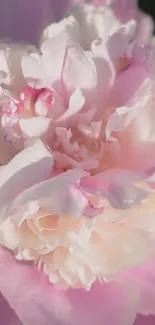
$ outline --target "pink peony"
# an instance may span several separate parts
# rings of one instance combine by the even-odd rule
[[[4,135],[4,152],[8,153],[7,145],[11,146],[12,156],[8,156],[0,170],[0,239],[1,245],[12,251],[18,261],[3,247],[0,252],[0,290],[24,324],[53,325],[75,325],[80,323],[84,325],[132,325],[138,312],[145,315],[155,313],[153,294],[149,287],[147,274],[151,274],[153,268],[155,231],[154,214],[155,207],[154,148],[155,135],[154,122],[154,50],[152,38],[152,21],[137,10],[134,2],[122,1],[122,7],[115,1],[95,1],[91,4],[81,4],[72,7],[62,21],[52,24],[43,32],[39,50],[32,47],[1,46],[0,52],[2,64],[0,78],[1,89],[0,100],[2,127]],[[11,272],[16,281],[7,287]],[[128,14],[124,13],[128,7]]]

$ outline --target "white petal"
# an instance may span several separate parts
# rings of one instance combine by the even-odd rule
[[[43,72],[41,68],[40,60],[38,55],[38,60],[35,58],[31,56],[23,56],[21,63],[22,69],[23,74],[26,80],[29,82],[37,81],[43,79]]]
[[[71,41],[67,33],[62,31],[57,36],[52,38],[53,39],[49,39],[42,44],[41,49],[42,54],[41,58],[41,62],[43,66],[46,76],[46,80],[51,87],[54,83],[55,86],[57,82],[61,82],[62,70],[63,68],[66,49],[67,44],[70,44]]]
[[[63,70],[63,79],[67,88],[73,90],[78,89],[76,88],[85,89],[92,89],[96,87],[97,81],[96,67],[93,61],[82,49],[79,45],[74,45],[72,46],[68,46],[66,53]]]
[[[21,129],[21,131],[26,135],[24,136],[31,137],[39,137],[43,135],[48,130],[51,120],[49,118],[39,117],[33,117],[35,118],[27,119],[21,118],[19,121],[19,125]]]
[[[54,160],[53,162],[53,157],[47,148],[43,144],[41,141],[38,141],[30,147],[27,148],[14,157],[9,163],[0,170],[0,204],[6,204],[13,198],[27,188],[37,183],[47,179],[51,172],[53,166]]]
[[[79,28],[77,20],[73,16],[69,16],[69,17],[64,19],[61,21],[57,23],[53,23],[47,27],[44,31],[43,36],[43,40],[50,39],[56,36],[61,32],[64,31],[67,33],[68,33],[69,37],[78,41],[78,30]]]

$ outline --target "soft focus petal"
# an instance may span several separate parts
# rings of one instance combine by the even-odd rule
[[[19,319],[14,311],[8,303],[0,293],[0,325],[5,325],[3,324],[10,325],[22,325],[21,321]]]
[[[116,78],[114,86],[111,93],[110,94],[110,103],[111,105],[115,105],[115,107],[123,106],[124,105],[133,97],[140,87],[144,83],[148,76],[148,73],[145,67],[138,65],[132,66],[125,70]]]
[[[138,315],[134,324],[135,325],[153,325],[155,321],[155,316],[144,316]]]
[[[137,35],[137,39],[139,43],[144,44],[148,44],[153,34],[154,28],[154,24],[153,20],[150,16],[143,13],[140,13],[139,15],[139,19]]]
[[[120,23],[115,14],[108,6],[94,6],[90,4],[86,4],[83,6],[75,6],[75,8],[73,8],[73,14],[79,22],[80,24],[80,30],[82,37],[83,40],[82,45],[84,45],[84,48],[87,49],[89,48],[89,44],[96,39],[103,39],[107,40],[107,38],[116,32],[120,27]]]
[[[120,283],[99,284],[94,284],[92,288],[89,292],[82,290],[73,290],[61,291],[51,284],[49,284],[44,274],[40,274],[31,265],[25,265],[14,260],[13,256],[8,252],[1,249],[0,254],[0,289],[4,296],[14,309],[25,325],[34,325],[34,323],[40,325],[49,325],[52,321],[52,325],[95,325],[118,325],[123,324],[128,325],[132,325],[134,320],[138,301],[137,294],[133,288]],[[14,279],[14,281],[10,281],[10,277]]]
[[[155,314],[155,289],[154,291],[155,285],[155,278],[154,271],[155,267],[154,256],[154,251],[153,254],[148,258],[147,259],[146,263],[130,270],[130,271],[125,272],[125,277],[127,276],[130,282],[131,281],[137,287],[140,293],[141,304],[140,306],[139,313],[144,315]]]
[[[58,35],[59,33],[64,31],[68,33],[69,38],[71,38],[78,41],[79,31],[78,33],[79,26],[77,21],[73,16],[69,16],[69,17],[57,23],[54,23],[50,25],[44,30],[43,35],[43,40],[50,39]]]

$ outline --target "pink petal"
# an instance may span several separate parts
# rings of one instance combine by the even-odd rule
[[[155,323],[155,316],[144,316],[138,315],[134,324],[135,325],[154,325]]]
[[[19,317],[25,325],[50,325],[80,325],[132,325],[136,314],[138,300],[136,292],[127,285],[119,283],[100,284],[96,283],[89,292],[82,290],[75,290],[59,291],[54,285],[49,284],[44,274],[40,274],[35,268],[27,264],[17,262],[14,258],[8,251],[1,249],[0,252],[0,289],[4,296],[14,309]]]
[[[150,16],[143,13],[140,13],[139,18],[138,26],[137,37],[138,42],[142,44],[148,44],[153,34],[154,28],[154,24],[153,20]]]
[[[130,208],[136,205],[138,205],[148,196],[149,192],[136,187],[134,183],[144,177],[140,174],[136,173],[125,170],[110,170],[97,175],[92,177],[90,176],[83,178],[81,182],[82,187],[89,193],[107,198],[109,202],[114,208],[119,209],[123,209]]]
[[[21,321],[19,319],[14,311],[8,303],[0,293],[0,295],[0,325],[22,325]]]
[[[134,96],[136,92],[144,82],[147,77],[148,77],[148,73],[144,66],[136,65],[132,65],[132,66],[121,72],[116,79],[114,87],[111,93],[110,94],[111,101],[110,102],[111,106],[118,107],[124,105]]]
[[[8,165],[4,166],[0,174],[0,201],[2,205],[7,203],[22,191],[27,188],[31,186],[48,178],[51,172],[53,164],[53,158],[49,150],[45,147],[41,141],[37,141],[35,144],[29,147],[21,152],[12,159]]]
[[[97,195],[101,195],[107,193],[108,189],[109,188],[111,184],[123,184],[128,185],[136,182],[142,179],[144,179],[145,175],[146,174],[141,173],[137,173],[133,171],[120,169],[110,169],[102,173],[100,173],[94,176],[87,176],[82,178],[81,183],[82,187],[89,192]]]
[[[139,313],[144,315],[155,314],[155,263],[154,256],[155,258],[155,253],[153,252],[151,256],[146,260],[145,264],[139,266],[134,268],[129,271],[125,272],[125,276],[129,277],[128,278],[128,281],[135,285],[135,287],[139,290],[141,303],[140,306]]]

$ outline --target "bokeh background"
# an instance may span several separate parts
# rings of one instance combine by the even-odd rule
[[[0,40],[6,40],[23,41],[35,43],[38,42],[40,31],[43,27],[49,23],[56,17],[58,20],[61,16],[66,7],[69,0],[0,0]],[[139,0],[139,5],[142,10],[152,15],[155,20],[155,0]]]
[[[69,0],[0,0],[0,41],[4,41],[25,42],[29,42],[37,44],[39,40],[39,36],[42,29],[51,22],[56,19],[59,20],[63,14]],[[0,298],[0,325],[21,325],[20,321],[19,321],[14,313],[10,308],[7,303],[1,295]],[[149,13],[155,21],[155,0],[139,0],[139,5],[141,9],[145,12]],[[155,325],[155,317],[144,317],[138,316],[135,325]],[[125,325],[124,323],[119,325]]]

